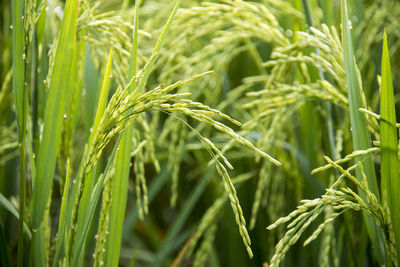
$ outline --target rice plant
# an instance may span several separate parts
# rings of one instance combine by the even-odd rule
[[[14,0],[1,3],[0,122],[0,266],[391,266],[400,265],[399,172],[399,141],[397,120],[400,37],[399,26],[400,3],[396,0],[363,1],[267,0],[223,0],[211,1],[189,0],[162,1],[96,0]]]

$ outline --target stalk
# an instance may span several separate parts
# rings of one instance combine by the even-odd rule
[[[24,0],[12,0],[12,33],[13,55],[12,66],[13,64],[13,79],[12,79],[14,98],[16,108],[19,140],[20,164],[19,195],[19,212],[18,235],[18,266],[23,266],[23,257],[24,253],[23,240],[23,233],[25,202],[25,143],[26,118],[27,112],[26,106],[27,104],[26,100],[27,94],[24,87],[25,77],[25,64],[24,23],[23,19],[25,2]]]

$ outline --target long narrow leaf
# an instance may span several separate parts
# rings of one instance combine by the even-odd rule
[[[16,107],[17,121],[20,145],[20,184],[19,188],[20,218],[18,230],[18,266],[23,266],[23,228],[25,204],[25,135],[27,112],[27,93],[24,89],[25,75],[25,60],[26,56],[24,51],[25,45],[24,20],[23,22],[24,14],[24,10],[25,0],[12,0],[12,26],[13,30],[12,34],[13,54],[13,79],[12,81],[15,105]]]
[[[147,64],[148,68],[145,69],[143,74],[143,78],[140,80],[136,90],[140,92],[144,87],[150,74],[152,70],[152,68],[155,62],[156,56],[154,56],[158,54],[164,43],[167,35],[172,24],[172,22],[174,18],[182,0],[177,0],[171,14],[170,15],[165,25],[155,46],[153,50],[152,55],[153,60],[152,60]]]
[[[124,217],[125,213],[128,188],[130,157],[132,149],[133,126],[129,125],[123,134],[117,155],[115,176],[112,188],[112,199],[110,215],[110,234],[107,243],[106,266],[118,266],[119,257],[122,235]],[[138,20],[139,16],[138,11],[138,1],[135,1],[135,8],[134,29],[133,40],[133,47],[131,63],[131,77],[135,76],[137,71],[138,26]],[[157,55],[163,44],[178,8],[180,4],[181,0],[177,0],[174,8],[163,30],[153,51],[153,55]],[[153,65],[155,61],[153,60],[147,64],[147,68],[145,68],[143,76],[140,80],[138,85],[134,84],[129,88],[129,92],[134,91],[139,94],[143,89],[152,70]],[[152,58],[157,58],[153,56]]]
[[[110,211],[110,220],[109,227],[110,233],[107,240],[106,247],[106,266],[118,266],[121,243],[123,224],[125,213],[128,191],[129,173],[132,147],[133,127],[131,123],[122,134],[121,143],[116,145],[120,146],[117,151],[115,167],[114,181],[112,184],[111,193],[112,195]],[[137,41],[138,29],[138,0],[135,3],[134,27],[133,38],[134,41],[133,45],[133,49],[131,57],[131,69],[130,76],[135,76],[137,69],[137,51],[138,45]],[[134,83],[129,89],[130,92],[137,86]]]
[[[32,213],[33,242],[31,252],[31,258],[35,266],[46,264],[47,258],[43,251],[44,243],[43,245],[44,238],[39,236],[43,231],[35,231],[41,226],[50,195],[52,186],[58,149],[60,141],[66,94],[70,92],[68,85],[68,74],[72,64],[73,52],[76,32],[78,9],[78,0],[68,0],[66,4],[55,53],[54,64],[50,82],[49,93],[46,105],[44,120],[43,132],[37,159],[37,165],[36,182],[33,190]]]
[[[72,264],[75,266],[82,266],[84,253],[82,253],[85,249],[87,235],[93,215],[93,212],[98,202],[93,202],[91,198],[92,191],[96,181],[96,167],[85,177],[84,184],[84,189],[81,196],[79,205],[77,225],[74,240],[74,248],[72,256]],[[112,55],[112,51],[111,49],[108,59],[104,74],[102,88],[100,92],[99,100],[89,140],[89,146],[92,144],[107,103],[107,99],[110,87],[111,77]]]
[[[380,113],[381,117],[380,124],[381,150],[381,192],[382,200],[387,202],[390,211],[393,228],[395,236],[396,244],[400,244],[400,194],[398,170],[398,141],[396,123],[396,117],[392,79],[389,53],[386,32],[384,36],[382,60],[382,81]],[[400,255],[400,245],[397,245],[397,255]],[[400,264],[400,257],[398,257],[398,264]]]
[[[18,212],[10,202],[1,194],[0,195],[0,206],[2,206],[6,209],[18,219],[19,219],[19,215]],[[31,238],[31,233],[28,227],[24,221],[23,224],[24,229],[28,235],[29,238]]]
[[[25,58],[26,56],[24,52],[24,25],[22,17],[24,16],[24,0],[12,0],[12,26],[11,24],[12,31],[13,53],[13,79],[12,81],[14,97],[16,107],[17,119],[19,134],[22,135],[23,129],[25,129],[26,118],[24,103],[26,96],[26,92],[24,91],[25,71]]]
[[[367,128],[367,123],[363,115],[358,109],[362,107],[362,89],[358,79],[357,70],[354,54],[351,35],[351,22],[348,15],[347,0],[342,0],[341,3],[342,25],[343,35],[343,45],[344,61],[349,102],[350,120],[351,124],[354,150],[365,150],[371,147],[371,139],[370,134]],[[382,237],[378,227],[374,222],[372,218],[365,213],[363,214],[367,227],[368,233],[371,239],[377,259],[381,263],[385,263],[385,256]],[[367,180],[369,188],[376,196],[379,200],[379,195],[373,159],[371,156],[367,156],[363,161],[364,169],[367,176]],[[361,182],[363,178],[361,172],[357,169],[356,177]],[[365,200],[365,193],[360,193],[361,197]]]
[[[111,78],[112,54],[112,50],[110,50],[110,51],[107,63],[105,70],[102,87],[100,94],[99,100],[93,125],[92,130],[91,140],[90,140],[89,144],[91,144],[93,137],[93,133],[95,133],[96,132],[102,116],[106,107],[108,94],[109,93]]]

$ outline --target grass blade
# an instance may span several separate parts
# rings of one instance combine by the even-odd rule
[[[66,175],[63,192],[62,202],[61,204],[59,221],[57,242],[55,254],[54,254],[52,266],[55,267],[57,266],[61,251],[63,245],[66,246],[64,243],[66,224],[69,221],[65,218],[66,214],[66,207],[69,200],[68,193],[70,186],[71,179],[70,178],[70,169],[71,171],[70,165],[70,161],[68,160],[67,164]]]
[[[140,80],[138,85],[136,89],[139,92],[143,89],[151,72],[155,62],[156,56],[154,56],[158,54],[164,43],[168,32],[172,24],[172,22],[176,14],[182,0],[177,0],[171,14],[168,19],[165,25],[155,46],[153,50],[152,55],[153,60],[152,60],[147,64],[148,66],[144,71],[142,79]]]
[[[16,109],[20,148],[20,172],[19,195],[19,201],[20,207],[19,211],[18,240],[18,266],[23,266],[23,228],[25,204],[25,135],[27,112],[27,93],[24,88],[25,78],[25,53],[24,51],[25,47],[24,40],[25,36],[24,29],[24,10],[25,0],[12,0],[12,29],[13,59],[12,63],[13,67],[13,78],[12,82],[13,88],[14,98]]]
[[[119,257],[122,235],[124,217],[125,213],[128,189],[130,158],[132,147],[133,127],[131,123],[127,128],[122,135],[122,137],[117,156],[113,186],[112,187],[112,197],[110,223],[110,234],[107,241],[106,264],[108,266],[118,266]],[[137,71],[138,27],[138,1],[135,1],[135,8],[134,29],[133,40],[133,48],[131,62],[131,77],[135,76]],[[182,0],[177,0],[174,8],[157,42],[152,54],[157,55],[165,41],[165,39],[181,1]],[[129,91],[134,91],[139,94],[143,89],[152,70],[156,57],[152,56],[153,60],[150,61],[144,71],[143,76],[139,81],[138,85],[134,84],[130,86]]]
[[[46,105],[42,138],[37,159],[37,166],[36,181],[33,190],[32,213],[33,242],[31,252],[31,259],[35,266],[43,266],[47,261],[43,242],[44,238],[40,236],[42,231],[36,231],[42,224],[46,207],[50,196],[55,168],[58,149],[59,148],[62,126],[66,95],[71,91],[68,87],[68,73],[71,68],[77,23],[78,9],[78,0],[68,0],[66,4],[56,48],[53,69],[50,82],[48,99]]]
[[[24,36],[24,24],[23,20],[25,0],[12,0],[12,22],[11,29],[12,27],[13,52],[13,79],[12,81],[14,97],[16,108],[18,128],[21,137],[24,130],[26,121],[25,101],[27,95],[24,89],[25,73],[25,55],[24,51],[25,47]]]
[[[104,186],[105,180],[109,172],[112,167],[114,160],[116,156],[117,146],[114,146],[113,150],[108,160],[107,165],[104,171],[103,175],[100,176],[96,184],[97,185],[92,186],[90,191],[86,188],[89,191],[82,194],[82,198],[87,197],[90,203],[84,202],[85,206],[83,213],[81,209],[79,211],[81,214],[78,214],[78,227],[73,246],[72,262],[71,266],[82,266],[83,262],[83,258],[85,253],[85,245],[88,235],[89,229],[93,220],[94,215],[97,204],[101,195],[102,190]],[[68,209],[69,214],[72,214],[74,203],[72,203]],[[72,192],[71,199],[75,199],[76,193]],[[120,143],[120,135],[115,143]],[[82,213],[86,216],[82,217]],[[72,228],[70,231],[74,231]]]
[[[18,212],[10,202],[0,193],[0,206],[2,206],[6,209],[12,214],[19,220],[19,216]],[[23,223],[23,227],[26,232],[27,233],[29,238],[31,238],[31,233],[28,227],[24,221]]]
[[[128,192],[128,186],[131,156],[130,156],[132,149],[132,136],[133,128],[130,124],[122,135],[121,142],[117,151],[114,179],[112,184],[110,218],[109,231],[110,233],[107,240],[106,251],[106,266],[118,266],[122,235],[123,223],[125,216],[126,205]]]
[[[109,93],[111,78],[112,54],[112,50],[110,50],[110,51],[105,71],[103,81],[102,88],[100,93],[99,102],[97,108],[95,117],[92,129],[91,139],[89,143],[90,145],[92,142],[94,137],[94,133],[96,133],[98,127],[102,116],[106,107],[108,94]]]
[[[400,244],[400,215],[399,211],[400,203],[400,193],[398,171],[398,141],[396,123],[396,116],[390,61],[387,40],[387,36],[385,32],[384,36],[382,60],[382,81],[380,115],[381,115],[380,126],[381,148],[381,191],[382,201],[386,202],[390,211],[396,244]],[[397,251],[397,255],[400,255],[400,245],[396,246]],[[400,257],[398,257],[398,264],[400,264]]]
[[[89,231],[90,225],[92,218],[92,210],[96,210],[95,209],[97,202],[91,201],[91,195],[95,181],[96,175],[96,166],[85,179],[85,187],[81,197],[78,214],[77,230],[75,236],[76,241],[74,245],[74,251],[72,255],[73,264],[80,265],[82,264],[83,258],[84,253],[81,253],[85,248],[87,237],[87,231]],[[110,87],[111,78],[112,56],[112,50],[110,50],[108,60],[105,68],[102,87],[100,94],[92,129],[89,139],[89,147],[92,143],[98,128],[105,109],[106,107],[108,95]]]
[[[351,22],[349,18],[347,4],[347,0],[341,0],[341,7],[342,19],[343,41],[344,65],[345,65],[346,79],[348,91],[349,104],[350,120],[351,124],[354,150],[365,150],[371,147],[371,140],[369,132],[367,128],[367,123],[363,115],[358,109],[362,107],[362,89],[358,79],[357,70],[354,54],[351,35]],[[381,264],[385,262],[385,256],[382,237],[378,227],[374,222],[372,218],[365,213],[363,213],[369,235],[371,239],[377,259]],[[375,172],[373,157],[368,156],[361,160],[363,160],[364,169],[366,174],[369,188],[376,196],[379,200],[379,195]],[[357,169],[356,176],[359,181],[363,179],[360,170]],[[361,197],[365,200],[365,194],[360,193]],[[357,161],[362,159],[356,159]]]
[[[128,187],[132,145],[133,131],[133,127],[131,123],[123,133],[120,144],[116,144],[119,146],[119,150],[117,151],[115,167],[114,182],[112,183],[111,194],[112,196],[110,210],[109,235],[106,244],[106,266],[118,266],[121,244],[123,225],[125,214],[128,191]],[[139,3],[135,0],[134,28],[133,35],[133,45],[131,57],[131,63],[130,76],[132,77],[136,75],[137,71],[137,60],[138,38],[138,21],[139,16],[138,9]],[[127,90],[132,91],[137,87],[135,83]]]

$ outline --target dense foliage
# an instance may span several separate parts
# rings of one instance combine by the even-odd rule
[[[258,1],[228,0],[209,1],[183,0],[168,1],[142,0],[13,0],[0,3],[0,266],[354,266],[398,266],[400,262],[400,234],[399,139],[396,118],[400,80],[400,0],[262,0]]]

